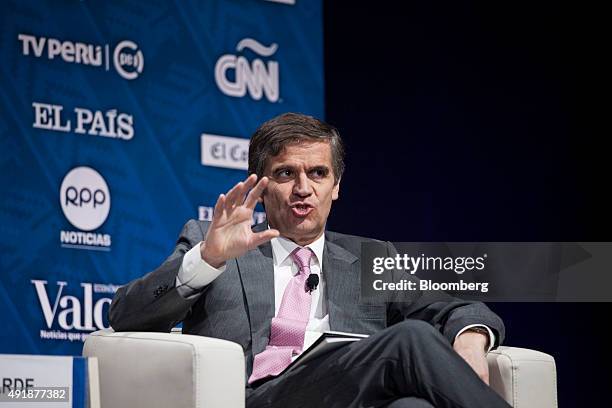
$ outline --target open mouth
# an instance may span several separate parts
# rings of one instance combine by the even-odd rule
[[[302,218],[306,217],[309,213],[313,211],[313,207],[309,205],[300,203],[301,204],[295,204],[291,206],[291,210],[294,216]]]

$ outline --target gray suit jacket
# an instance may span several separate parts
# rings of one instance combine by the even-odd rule
[[[265,349],[269,337],[271,320],[274,315],[274,278],[272,249],[270,243],[264,244],[241,257],[227,262],[226,271],[203,289],[201,294],[185,299],[175,290],[176,277],[185,253],[204,239],[209,223],[191,220],[183,228],[173,253],[160,267],[120,288],[116,293],[110,308],[109,317],[111,325],[116,331],[169,331],[179,322],[183,321],[183,332],[230,340],[244,348],[248,377],[251,373],[253,356]],[[330,326],[331,330],[370,334],[407,318],[424,320],[438,328],[451,344],[459,330],[470,324],[485,324],[496,333],[496,346],[504,340],[504,325],[500,318],[482,303],[459,300],[441,292],[425,292],[411,302],[392,302],[385,304],[360,304],[360,263],[359,256],[362,242],[375,242],[370,239],[326,231],[326,240],[323,255],[323,265]],[[394,246],[386,243],[390,256],[395,253]],[[253,227],[258,231],[268,228],[266,223]]]

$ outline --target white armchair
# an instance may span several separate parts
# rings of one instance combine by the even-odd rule
[[[208,408],[245,408],[245,372],[243,349],[238,345],[228,341],[199,336],[174,333],[126,332],[115,333],[109,330],[94,332],[87,338],[83,351],[84,356],[96,356],[99,362],[101,407],[152,408],[158,407],[189,408],[197,407]],[[549,355],[532,350],[508,347],[502,347],[488,354],[491,386],[514,407],[527,408],[557,408],[555,360]]]

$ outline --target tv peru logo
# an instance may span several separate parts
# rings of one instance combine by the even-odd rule
[[[111,238],[109,234],[96,233],[90,232],[100,227],[107,219],[111,205],[111,198],[108,186],[103,177],[93,168],[82,166],[74,168],[67,173],[62,182],[60,189],[60,202],[62,210],[67,220],[81,231],[60,231],[60,239],[62,247],[81,249],[87,249],[110,250]]]
[[[47,37],[41,37],[20,33],[17,37],[22,46],[22,55],[27,56],[32,55],[36,58],[45,58],[49,60],[60,59],[67,63],[82,64],[97,67],[103,67],[106,71],[110,70],[111,57],[109,44],[100,45],[77,42]],[[129,40],[125,40],[118,43],[114,48],[112,56],[112,62],[117,73],[123,78],[129,80],[135,79],[143,72],[144,64],[144,56],[137,44]]]
[[[142,52],[134,42],[125,39],[116,46],[113,55],[113,60],[115,68],[120,76],[126,79],[131,80],[136,79],[143,70],[144,64],[144,57]]]
[[[244,55],[225,54],[220,57],[215,66],[215,80],[219,89],[228,96],[239,97],[245,96],[247,91],[253,100],[260,100],[264,94],[269,102],[277,102],[279,98],[279,65],[277,61],[267,61],[267,65],[261,58],[256,58],[250,63]],[[277,43],[273,43],[269,46],[265,46],[251,38],[245,38],[238,43],[236,48],[237,52],[249,49],[256,54],[263,57],[271,57],[278,49]],[[230,72],[234,78],[230,80]]]

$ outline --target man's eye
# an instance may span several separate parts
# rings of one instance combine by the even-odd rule
[[[327,171],[324,169],[315,169],[311,171],[311,175],[316,178],[323,178],[327,175]]]
[[[282,169],[277,172],[277,177],[291,177],[292,173],[291,170],[287,169]]]

